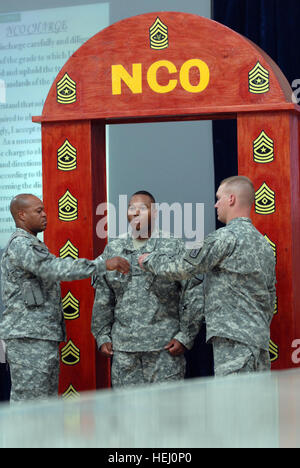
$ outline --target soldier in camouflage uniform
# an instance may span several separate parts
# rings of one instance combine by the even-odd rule
[[[12,385],[11,402],[57,396],[59,368],[59,343],[65,340],[65,333],[59,281],[79,280],[110,269],[118,268],[120,272],[126,273],[130,269],[125,259],[111,259],[106,262],[99,260],[92,261],[85,259],[64,259],[58,258],[51,254],[44,243],[37,239],[37,233],[45,231],[47,223],[47,219],[43,204],[38,198],[32,195],[19,195],[11,201],[11,212],[17,228],[11,237],[3,254],[1,262],[1,273],[2,297],[5,307],[0,325],[0,338],[4,340],[7,350],[7,359],[10,366]]]
[[[141,267],[165,279],[186,279],[195,274],[205,273],[204,293],[205,297],[205,317],[207,328],[207,339],[213,343],[215,375],[220,376],[245,372],[264,371],[270,369],[269,343],[270,339],[270,326],[273,315],[276,294],[275,261],[274,254],[268,242],[253,226],[250,217],[255,194],[252,182],[247,177],[238,176],[223,180],[218,190],[216,206],[219,220],[227,226],[209,235],[205,240],[202,249],[187,251],[180,256],[170,256],[156,253],[140,256],[139,263]]]
[[[179,380],[184,378],[186,363],[184,355],[185,350],[191,348],[203,317],[203,301],[202,278],[194,278],[190,281],[179,281],[159,278],[155,275],[142,271],[138,265],[138,258],[141,253],[149,251],[179,255],[185,246],[182,240],[173,238],[162,238],[161,233],[152,230],[154,212],[153,208],[154,200],[150,193],[142,191],[133,195],[129,203],[128,218],[132,231],[108,244],[103,254],[104,259],[114,256],[126,257],[131,265],[131,272],[121,278],[111,272],[98,276],[94,284],[96,291],[92,323],[92,331],[96,339],[98,347],[105,356],[112,357],[112,386],[117,387]]]

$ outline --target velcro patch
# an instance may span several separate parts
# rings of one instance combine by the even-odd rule
[[[34,253],[40,258],[42,259],[46,259],[49,255],[49,253],[48,249],[42,246],[34,245],[33,248]]]
[[[195,249],[191,250],[189,254],[190,258],[194,259],[197,258],[197,257],[201,251],[201,248],[197,249]]]
[[[198,264],[201,260],[201,256],[200,254],[202,250],[202,246],[201,248],[196,248],[191,250],[187,250],[184,259],[186,261],[192,265],[198,265]]]

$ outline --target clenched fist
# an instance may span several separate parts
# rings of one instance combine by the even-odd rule
[[[121,257],[113,257],[113,258],[106,260],[106,269],[110,271],[112,271],[116,270],[123,274],[128,274],[130,270],[130,266],[129,262],[125,259]]]
[[[141,269],[145,269],[143,267],[143,263],[146,258],[151,254],[148,253],[146,253],[142,255],[138,258],[138,262]]]
[[[113,354],[113,350],[112,343],[110,342],[108,342],[103,344],[102,345],[100,349],[100,350],[103,355],[107,357],[111,357]]]

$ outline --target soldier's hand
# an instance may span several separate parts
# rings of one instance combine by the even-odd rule
[[[145,269],[143,267],[143,263],[146,258],[151,254],[148,253],[146,253],[142,255],[138,258],[138,262],[141,269]]]
[[[174,339],[172,339],[165,347],[165,349],[169,351],[169,353],[173,356],[178,356],[182,354],[186,351],[186,349],[178,340]]]
[[[128,261],[125,259],[121,257],[113,257],[113,258],[106,260],[106,269],[110,271],[112,271],[116,270],[123,274],[125,274],[129,273],[130,269],[130,265]]]
[[[113,354],[112,342],[108,342],[101,345],[100,351],[103,355],[107,357],[111,357]]]

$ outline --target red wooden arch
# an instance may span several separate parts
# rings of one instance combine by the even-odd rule
[[[171,12],[156,12],[126,19],[107,28],[89,40],[71,56],[56,78],[50,90],[41,116],[32,119],[42,125],[43,181],[45,202],[50,221],[45,237],[46,243],[55,254],[93,258],[102,252],[105,242],[96,237],[96,206],[106,200],[105,124],[118,123],[237,118],[238,127],[238,159],[239,173],[248,176],[255,182],[256,200],[253,216],[254,225],[269,239],[277,259],[278,299],[272,327],[272,340],[270,346],[274,370],[295,366],[291,359],[293,341],[300,336],[299,307],[300,293],[298,285],[300,257],[300,218],[298,212],[299,190],[299,176],[298,107],[292,103],[292,91],[286,79],[275,63],[253,43],[219,23],[195,15]],[[109,366],[95,351],[95,344],[90,332],[90,325],[93,296],[90,280],[64,284],[62,290],[67,323],[68,339],[61,347],[62,365],[60,391],[67,396],[77,392],[109,385]]]

